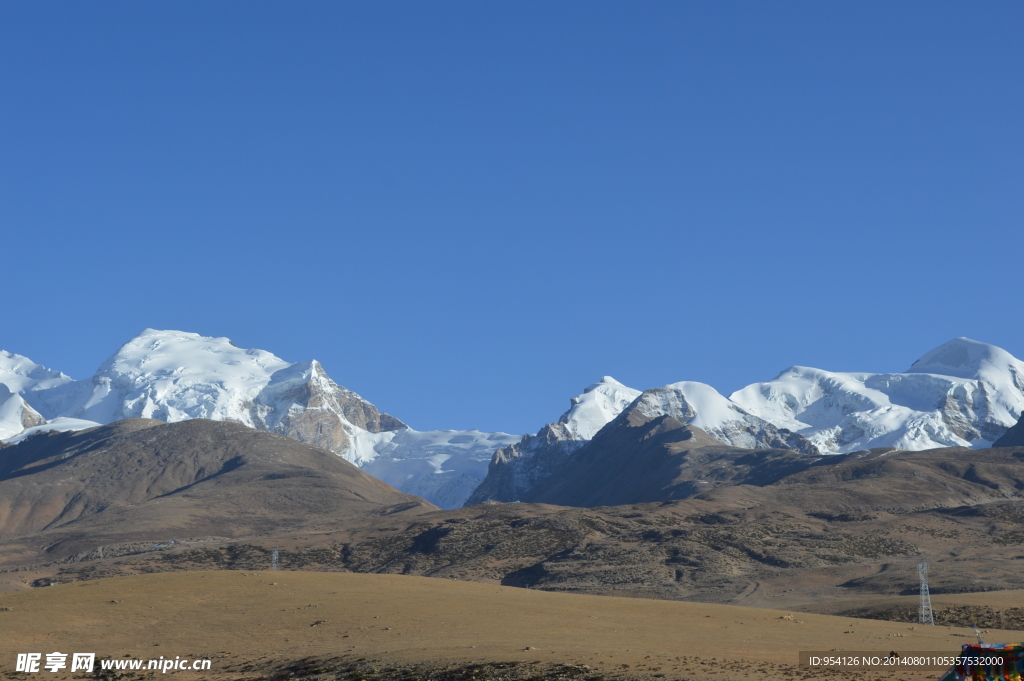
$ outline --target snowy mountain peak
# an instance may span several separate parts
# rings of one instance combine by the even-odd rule
[[[268,352],[238,348],[227,338],[205,337],[195,333],[146,329],[128,342],[103,363],[91,379],[69,383],[41,393],[33,403],[47,419],[62,416],[105,423],[128,417],[152,418],[172,422],[193,418],[228,420],[254,425],[251,410],[253,401],[275,372],[291,365]]]
[[[986,447],[1014,423],[1024,409],[1024,364],[999,347],[959,337],[927,353],[905,373],[885,374],[825,371],[806,367],[792,367],[769,382],[752,384],[732,394],[729,398],[749,412],[782,427],[802,433],[825,453],[842,453],[877,447],[917,450],[949,446]]]
[[[612,377],[605,375],[597,382],[592,384],[585,388],[584,393],[590,392],[603,387],[614,389],[620,389],[625,388],[629,391],[629,388]]]
[[[50,388],[73,381],[70,377],[60,372],[35,363],[26,357],[18,354],[0,350],[0,384],[7,386],[13,393]]]
[[[189,376],[202,380],[226,380],[225,388],[241,388],[246,382],[257,381],[290,364],[264,350],[239,348],[230,339],[223,337],[205,337],[196,333],[168,330],[147,329],[126,343],[98,369],[98,375],[145,376],[173,376],[179,381]]]
[[[584,392],[570,400],[571,408],[559,418],[559,423],[565,425],[569,438],[575,440],[589,440],[605,425],[617,416],[640,395],[641,391],[627,387],[609,376],[604,376],[600,381],[587,387]]]
[[[981,379],[985,375],[994,372],[1005,374],[1010,371],[1024,372],[1024,364],[1009,353],[996,346],[961,337],[950,341],[930,351],[916,361],[906,373],[923,373],[972,379]]]

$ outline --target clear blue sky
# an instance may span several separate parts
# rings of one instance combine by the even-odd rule
[[[320,359],[332,377],[417,428],[463,428],[531,432],[561,414],[572,395],[607,373],[638,389],[694,379],[728,392],[797,364],[836,370],[899,371],[935,345],[962,335],[999,345],[1024,358],[1024,234],[1024,4],[1017,2],[587,2],[9,2],[0,4],[0,242],[4,295],[0,346],[82,379],[143,327],[185,329],[272,351],[286,360]]]

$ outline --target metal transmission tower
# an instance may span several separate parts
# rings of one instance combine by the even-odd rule
[[[277,571],[279,563],[279,553],[277,548],[275,548],[272,553],[271,562],[272,562],[271,569],[273,571]]]
[[[930,598],[930,594],[927,580],[928,568],[928,564],[924,561],[920,561],[918,565],[920,580],[920,596],[919,623],[923,624],[934,625],[934,620]]]

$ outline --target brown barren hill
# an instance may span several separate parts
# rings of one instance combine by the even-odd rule
[[[721,444],[699,428],[684,424],[671,416],[648,417],[637,410],[629,410],[604,429],[590,442],[567,459],[559,471],[543,480],[522,496],[522,501],[584,507],[620,505],[690,498],[721,485],[769,484],[810,465],[822,457],[791,450],[768,449],[757,450],[732,447]]]
[[[109,543],[215,535],[222,537],[253,536],[276,530],[335,525],[356,516],[394,512],[416,513],[437,509],[421,499],[397,491],[332,453],[285,437],[237,424],[200,419],[168,424],[148,419],[129,419],[80,432],[40,434],[0,451],[0,538],[34,537],[33,541],[48,543],[51,557]]]

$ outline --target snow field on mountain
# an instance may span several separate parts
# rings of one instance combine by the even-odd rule
[[[450,430],[424,431],[402,429],[377,433],[362,432],[353,437],[353,447],[345,454],[345,458],[396,489],[423,497],[443,508],[459,508],[487,475],[488,466],[495,450],[521,440],[521,436],[502,433],[488,433],[475,430],[465,431]]]
[[[917,450],[948,446],[988,447],[1000,433],[1016,422],[1024,408],[1024,364],[997,347],[960,337],[928,353],[907,372],[899,374],[841,373],[792,366],[770,382],[752,384],[732,394],[729,398],[752,414],[804,435],[826,453],[842,453],[877,447]],[[925,373],[943,371],[949,374]]]

